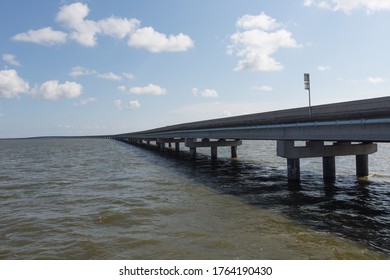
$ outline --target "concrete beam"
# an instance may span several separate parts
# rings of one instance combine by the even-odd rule
[[[377,144],[370,143],[366,143],[354,144],[346,142],[336,143],[332,145],[324,145],[322,141],[308,142],[306,146],[300,147],[296,147],[293,141],[277,141],[277,155],[281,157],[288,158],[302,158],[325,157],[343,156],[354,155],[365,155],[372,154],[377,152]]]
[[[240,140],[229,140],[221,139],[216,141],[212,141],[206,138],[202,139],[202,141],[196,141],[196,139],[186,138],[185,142],[185,146],[190,148],[195,147],[195,148],[199,148],[204,147],[202,148],[213,147],[228,147],[237,146],[235,147],[242,145],[242,141]]]

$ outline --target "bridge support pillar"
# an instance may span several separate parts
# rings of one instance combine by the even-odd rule
[[[359,177],[365,177],[369,175],[368,157],[367,153],[366,155],[356,155],[356,175]]]
[[[287,158],[287,166],[288,180],[291,181],[300,181],[300,162],[299,158],[295,158],[291,159],[292,158]]]
[[[233,140],[220,139],[211,141],[210,139],[206,138],[205,138],[200,141],[196,141],[196,139],[192,139],[189,138],[185,139],[185,146],[189,148],[190,148],[190,152],[192,155],[192,148],[206,148],[210,147],[211,149],[211,158],[216,160],[218,152],[218,147],[231,147],[232,154],[232,158],[237,156],[237,146],[241,145],[243,141],[237,139]]]
[[[237,146],[231,146],[231,158],[237,158]]]
[[[159,150],[160,152],[164,152],[165,150],[165,143],[159,143]]]
[[[336,177],[336,171],[335,156],[326,156],[328,157],[323,157],[323,176],[324,180],[334,180]]]
[[[191,147],[190,150],[190,155],[191,159],[196,159],[196,147]]]
[[[213,160],[217,159],[217,152],[218,154],[217,149],[218,149],[217,146],[212,146],[211,149],[211,157]]]
[[[176,154],[179,154],[180,152],[180,142],[175,142],[175,150]]]
[[[290,180],[299,181],[299,159],[304,158],[323,157],[323,175],[324,179],[334,179],[336,174],[335,159],[336,156],[343,156],[356,155],[356,173],[358,177],[368,176],[368,155],[377,152],[377,145],[372,143],[358,143],[354,144],[350,142],[337,142],[330,145],[325,145],[323,141],[310,141],[306,142],[306,146],[295,146],[295,142],[290,140],[286,141],[277,141],[277,155],[281,157],[287,158],[288,172],[288,179]]]

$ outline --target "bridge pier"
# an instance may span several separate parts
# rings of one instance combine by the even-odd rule
[[[197,141],[197,139],[194,139],[189,138],[185,139],[185,146],[189,148],[190,148],[190,154],[192,159],[196,158],[196,148],[210,148],[211,150],[211,158],[213,159],[217,159],[218,151],[218,147],[231,147],[231,157],[236,159],[237,155],[237,146],[241,145],[243,141],[239,140],[232,140],[220,139],[216,141],[211,141],[210,139],[206,138],[202,139],[201,141]]]
[[[295,141],[277,141],[277,155],[281,157],[287,158],[287,168],[288,180],[293,181],[300,181],[300,172],[299,159],[304,158],[323,157],[323,176],[325,180],[334,179],[336,175],[336,171],[335,156],[341,156],[356,155],[356,173],[358,177],[368,176],[368,155],[377,152],[377,145],[372,143],[363,143],[353,144],[350,142],[337,142],[332,145],[324,145],[324,141],[310,141],[306,142],[306,146],[295,146]]]
[[[231,158],[237,158],[237,146],[231,146]]]
[[[179,154],[180,152],[180,142],[175,142],[175,150],[176,154]]]
[[[335,156],[328,156],[322,158],[323,162],[323,176],[324,180],[334,180],[336,177],[336,171]]]
[[[288,180],[291,181],[300,181],[300,159],[298,158],[287,158],[287,164]]]
[[[367,154],[363,155],[356,155],[356,175],[359,177],[365,177],[369,175],[368,156]]]

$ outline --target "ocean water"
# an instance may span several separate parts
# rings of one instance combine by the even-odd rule
[[[370,176],[365,179],[356,179],[354,157],[336,158],[337,178],[335,182],[323,183],[321,159],[301,160],[302,183],[287,183],[286,160],[276,156],[275,141],[244,141],[238,150],[238,159],[230,160],[230,149],[220,148],[218,161],[211,161],[209,149],[199,149],[197,160],[191,160],[187,151],[182,145],[179,157],[169,151],[165,154],[107,139],[65,139],[0,140],[0,259],[294,259],[390,259],[390,144],[380,144],[378,153],[370,157]]]

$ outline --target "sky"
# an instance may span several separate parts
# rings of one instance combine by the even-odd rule
[[[237,1],[215,0],[204,1],[194,0],[144,0],[140,1],[116,0],[69,1],[65,0],[0,0],[0,138],[47,136],[91,135],[117,134],[194,121],[308,106],[308,91],[304,89],[303,74],[310,73],[312,105],[388,96],[390,92],[390,30],[390,0],[243,0]]]

